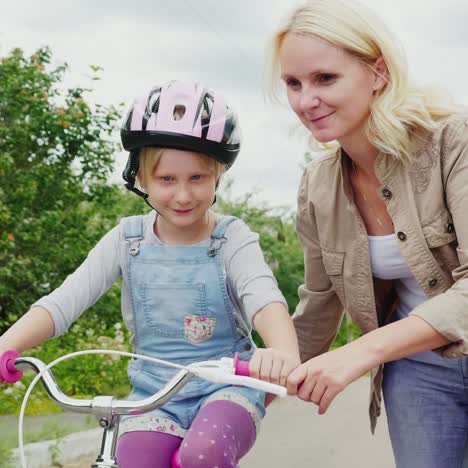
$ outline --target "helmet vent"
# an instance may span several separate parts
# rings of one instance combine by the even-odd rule
[[[182,105],[179,104],[174,107],[173,116],[174,120],[177,121],[181,120],[184,116],[186,112],[186,107],[183,105]]]

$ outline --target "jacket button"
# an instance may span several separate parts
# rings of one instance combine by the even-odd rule
[[[384,188],[382,192],[383,196],[387,199],[391,199],[393,195],[392,191],[390,189],[386,188]]]
[[[407,238],[406,233],[401,231],[400,230],[397,234],[398,237],[400,241],[405,241]]]
[[[447,226],[447,232],[451,233],[454,232],[454,227],[453,223],[449,223]]]
[[[253,348],[252,347],[251,343],[245,343],[243,347],[245,351],[249,351]]]
[[[433,288],[434,287],[437,285],[438,280],[435,278],[428,280],[429,287]]]

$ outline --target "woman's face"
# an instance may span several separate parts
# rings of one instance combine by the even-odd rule
[[[365,137],[365,125],[374,93],[384,85],[385,81],[368,66],[349,54],[344,49],[313,35],[303,35],[288,33],[284,38],[279,54],[281,77],[286,84],[288,100],[292,108],[306,128],[310,130],[316,140],[323,143],[338,140],[342,146],[351,141]]]

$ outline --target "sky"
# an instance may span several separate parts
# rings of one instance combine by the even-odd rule
[[[200,80],[206,87],[222,92],[239,115],[243,136],[243,146],[235,165],[228,173],[233,182],[232,195],[239,197],[248,192],[257,191],[256,200],[269,206],[294,209],[297,189],[307,145],[304,133],[295,131],[298,120],[286,106],[269,102],[265,94],[267,79],[265,60],[268,41],[279,22],[297,2],[286,0],[140,0],[132,2],[120,0],[41,0],[23,0],[19,2],[0,0],[0,56],[7,55],[12,48],[19,47],[30,53],[47,44],[52,50],[55,64],[66,62],[70,68],[66,78],[66,85],[94,86],[94,90],[89,99],[100,104],[130,104],[136,96],[144,94],[155,85],[174,79]],[[444,86],[460,102],[468,104],[467,78],[468,74],[468,1],[462,0],[363,0],[378,12],[404,45],[414,81]],[[118,181],[127,156],[122,152],[115,155],[115,172],[111,180]],[[100,81],[90,82],[90,65],[97,65],[103,68]]]

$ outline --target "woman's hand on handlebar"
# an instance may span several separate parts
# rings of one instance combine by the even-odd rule
[[[311,402],[319,406],[318,414],[324,414],[337,395],[347,387],[352,382],[372,368],[372,363],[370,363],[369,353],[352,343],[339,348],[325,353],[315,357],[304,363],[292,372],[289,377],[287,382],[288,392],[291,395],[297,395],[301,399],[305,401]]]

